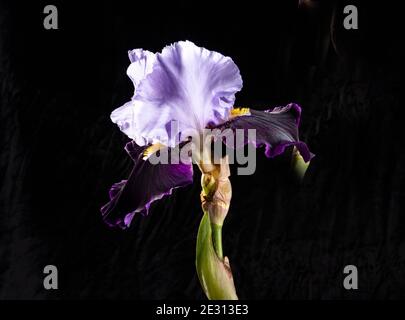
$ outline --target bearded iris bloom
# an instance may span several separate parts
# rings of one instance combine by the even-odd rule
[[[242,79],[238,68],[231,58],[223,56],[219,53],[202,48],[189,41],[180,41],[164,48],[161,53],[154,53],[140,49],[129,51],[130,64],[126,72],[134,84],[135,89],[131,100],[112,112],[111,119],[132,140],[124,147],[134,162],[132,171],[127,179],[113,185],[110,190],[110,201],[101,209],[104,221],[109,225],[124,228],[129,227],[136,212],[146,216],[152,203],[172,193],[175,188],[186,186],[193,182],[193,163],[182,158],[178,163],[154,164],[147,160],[154,154],[165,151],[170,153],[182,148],[191,141],[205,141],[193,150],[193,159],[202,173],[202,191],[201,198],[204,214],[197,242],[197,268],[200,280],[206,293],[209,298],[236,298],[236,293],[222,295],[221,290],[225,292],[230,272],[228,259],[222,257],[222,247],[220,239],[220,231],[224,219],[228,211],[231,195],[229,178],[229,165],[226,161],[226,157],[219,163],[214,163],[206,151],[211,147],[203,138],[205,128],[213,128],[232,131],[254,129],[256,133],[254,139],[245,134],[242,145],[251,143],[256,147],[264,146],[266,157],[273,157],[282,153],[288,147],[292,145],[305,162],[309,162],[312,156],[305,143],[299,140],[298,129],[300,121],[301,108],[297,104],[291,103],[284,107],[278,107],[263,111],[254,110],[249,108],[234,108],[235,94],[242,89]],[[210,285],[210,275],[215,283]],[[233,287],[233,279],[229,286]],[[212,285],[217,286],[211,291]]]

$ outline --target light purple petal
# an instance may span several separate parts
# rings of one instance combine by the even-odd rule
[[[140,83],[146,76],[152,72],[153,66],[156,59],[155,54],[149,51],[141,49],[135,49],[128,52],[129,60],[130,58],[131,63],[127,70],[127,74],[133,82],[135,89],[135,94],[137,89],[137,88]]]
[[[142,146],[149,142],[141,136],[134,119],[137,119],[142,110],[136,105],[135,101],[131,100],[113,111],[110,117],[112,121],[117,124],[121,131],[125,133],[130,138],[136,141],[136,143]],[[128,55],[131,63],[127,70],[127,74],[134,84],[134,96],[140,83],[146,76],[152,72],[153,66],[156,59],[155,55],[151,52],[141,49],[135,49],[128,52]]]
[[[143,160],[143,153],[146,147],[138,146],[133,140],[126,145],[126,149],[128,153],[134,161],[134,166],[129,178],[113,185],[110,191],[110,202],[103,206],[101,209],[104,221],[111,226],[118,226],[122,228],[128,228],[134,215],[138,212],[144,215],[148,212],[151,203],[162,198],[166,195],[170,195],[175,188],[185,186],[192,183],[193,172],[192,165],[183,163],[175,164],[152,164],[147,160]]]
[[[139,84],[130,106],[113,112],[112,120],[117,123],[124,132],[132,138],[137,137],[142,137],[149,141],[158,141],[166,145],[173,147],[190,135],[199,134],[208,124],[215,125],[222,123],[228,119],[229,111],[232,107],[235,99],[235,93],[242,88],[242,81],[239,70],[231,58],[223,56],[219,53],[198,47],[190,41],[181,41],[163,49],[162,53],[156,54],[152,70]],[[172,121],[176,122],[176,127],[173,126]]]
[[[116,109],[112,112],[110,117],[112,121],[117,124],[121,131],[125,133],[128,137],[135,141],[138,145],[142,146],[146,145],[149,141],[148,141],[140,135],[136,124],[133,120],[136,118],[136,114],[142,111],[136,107],[135,102],[131,100],[119,108]]]

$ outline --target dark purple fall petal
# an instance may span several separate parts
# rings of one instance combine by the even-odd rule
[[[114,184],[109,191],[110,201],[105,205],[101,209],[104,221],[111,226],[118,226],[124,229],[130,226],[133,216],[138,212],[146,216],[151,203],[162,198],[166,195],[170,195],[175,188],[185,186],[192,183],[193,171],[192,164],[152,164],[147,160],[143,160],[143,153],[147,146],[140,147],[133,140],[126,145],[125,149],[134,161],[134,166],[128,179]]]
[[[249,109],[250,114],[239,116],[217,127],[223,130],[229,128],[235,132],[236,129],[244,129],[244,140],[243,144],[252,143],[257,147],[265,146],[265,156],[272,157],[282,154],[287,147],[294,146],[298,149],[305,162],[309,161],[313,156],[304,142],[299,141],[299,135],[298,131],[301,112],[301,107],[293,102],[284,107],[278,107],[264,111]],[[254,142],[249,138],[247,129],[256,129],[256,138]]]

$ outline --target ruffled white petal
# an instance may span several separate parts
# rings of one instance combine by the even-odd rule
[[[242,88],[242,81],[238,67],[231,59],[220,54],[197,46],[190,41],[182,41],[169,46],[165,47],[161,53],[151,56],[146,51],[134,53],[134,61],[128,69],[128,73],[136,86],[136,92],[131,102],[114,111],[111,117],[113,121],[118,124],[123,132],[133,139],[143,138],[148,141],[157,141],[170,146],[174,146],[190,135],[198,134],[209,125],[217,125],[228,120],[229,112],[233,105],[235,98],[235,93]]]
[[[135,89],[135,94],[137,88],[140,83],[148,74],[152,72],[154,62],[156,58],[154,53],[146,50],[140,49],[135,49],[127,52],[131,63],[127,70],[127,74],[133,82]]]

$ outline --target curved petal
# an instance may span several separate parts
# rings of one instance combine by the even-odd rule
[[[137,114],[143,111],[136,105],[135,101],[131,100],[113,111],[110,117],[113,123],[117,124],[121,131],[125,133],[130,138],[136,141],[137,144],[143,146],[150,142],[142,137],[140,134],[134,119],[138,118]],[[127,70],[127,74],[134,84],[134,95],[135,95],[138,87],[141,82],[146,76],[152,72],[154,63],[156,59],[155,54],[149,51],[141,49],[135,49],[128,52],[128,56],[131,63]]]
[[[294,103],[291,103],[284,107],[277,107],[269,110],[261,111],[245,108],[231,110],[231,116],[234,115],[233,119],[217,127],[222,130],[227,129],[232,129],[232,135],[238,129],[243,129],[242,141],[238,141],[238,135],[236,135],[236,143],[229,147],[242,146],[248,143],[253,143],[256,147],[265,146],[265,155],[268,157],[273,157],[283,153],[286,147],[291,146],[296,146],[305,161],[308,162],[313,156],[304,142],[300,142],[298,130],[300,121],[301,110],[300,106]],[[249,136],[247,129],[255,129],[255,137]],[[226,134],[224,140],[227,145]],[[234,141],[232,138],[228,141]]]
[[[131,127],[136,127],[135,132],[149,141],[158,141],[166,145],[173,147],[191,135],[198,134],[209,124],[218,124],[228,120],[229,111],[232,107],[235,99],[235,93],[242,88],[242,81],[239,70],[231,58],[223,56],[219,53],[198,47],[190,41],[181,41],[163,49],[162,53],[156,54],[156,59],[153,65],[153,69],[139,85],[133,98],[134,108],[138,108],[136,112],[132,112],[130,116],[126,116],[127,132],[131,131]]]
[[[133,216],[138,212],[146,216],[151,203],[162,198],[166,195],[170,195],[175,188],[185,186],[191,183],[193,174],[192,164],[178,163],[180,164],[153,164],[144,159],[145,151],[149,148],[138,146],[133,140],[126,145],[126,149],[128,153],[134,161],[134,166],[129,178],[113,185],[110,190],[110,202],[103,206],[101,209],[104,221],[111,226],[118,226],[124,229],[130,226]]]
[[[139,130],[134,121],[135,115],[141,111],[136,105],[134,101],[132,100],[120,107],[116,109],[111,113],[110,117],[113,123],[116,123],[121,131],[125,133],[128,137],[135,141],[139,146],[144,146],[152,141],[148,141],[139,134]]]
[[[127,74],[133,82],[135,89],[135,94],[137,88],[140,83],[146,76],[152,72],[153,66],[156,59],[155,54],[149,51],[141,49],[134,49],[128,52],[128,56],[131,62],[131,63],[127,70]]]

